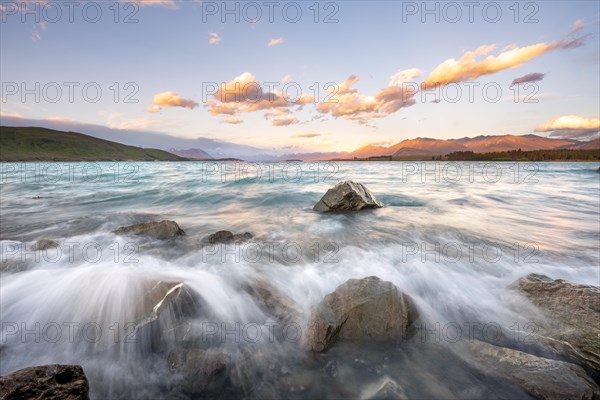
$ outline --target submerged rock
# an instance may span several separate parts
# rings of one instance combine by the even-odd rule
[[[408,400],[408,397],[402,387],[394,380],[386,376],[378,382],[375,383],[368,386],[363,391],[360,399],[369,400]]]
[[[247,241],[254,237],[253,233],[247,232],[240,234],[234,234],[229,231],[219,231],[204,238],[203,238],[202,242],[206,244],[218,244],[241,243]]]
[[[545,340],[557,351],[565,351],[565,356],[579,360],[579,364],[590,370],[600,370],[600,288],[595,286],[575,284],[561,279],[554,280],[544,275],[531,274],[514,282],[510,287],[517,290],[543,311],[548,320],[537,334],[548,337],[568,344],[555,343]],[[573,346],[576,350],[569,349],[569,344]]]
[[[118,228],[118,229],[112,232],[118,234],[129,234],[144,235],[160,239],[165,239],[185,235],[185,233],[175,221],[164,220],[159,222],[156,221],[143,223]]]
[[[266,312],[270,314],[279,321],[285,323],[301,323],[303,313],[301,308],[293,300],[267,281],[260,279],[256,279],[244,287],[244,288]]]
[[[137,320],[136,327],[137,329],[157,319],[161,312],[169,306],[180,294],[183,287],[183,283],[179,282],[157,281],[159,282],[148,282],[144,296],[142,308]]]
[[[311,309],[306,331],[303,337],[303,343],[308,349],[318,352],[325,351],[336,339],[354,341],[385,341],[394,342],[402,340],[405,336],[408,328],[417,318],[418,314],[411,298],[407,295],[402,293],[393,283],[384,281],[375,276],[359,279],[351,279],[337,287],[335,291],[329,294],[316,306]]]
[[[216,389],[221,387],[225,380],[227,375],[227,369],[230,363],[231,356],[224,352],[210,350],[210,351],[199,349],[182,349],[169,353],[168,358],[169,367],[172,373],[179,375],[180,384],[183,391],[192,394],[200,394],[208,390]]]
[[[4,376],[0,376],[0,398],[3,400],[15,400],[19,399],[38,400],[85,400],[89,399],[89,385],[85,374],[81,366],[77,365],[63,365],[55,364],[53,365],[38,366],[21,369]]]
[[[39,239],[31,248],[32,251],[43,251],[47,250],[51,248],[56,248],[60,246],[61,245],[57,242],[52,240],[44,239]]]
[[[341,211],[356,211],[364,209],[383,208],[384,204],[377,200],[373,194],[362,184],[350,181],[345,181],[339,183],[332,188],[328,190],[325,194],[313,208],[314,211],[322,212]]]
[[[484,342],[474,341],[467,344],[467,356],[479,366],[482,372],[489,374],[521,387],[535,398],[544,400],[565,399],[591,400],[600,397],[600,388],[588,377],[583,369],[577,365],[561,361],[546,359],[515,350],[499,347]]]

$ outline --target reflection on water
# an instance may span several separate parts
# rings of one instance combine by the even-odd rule
[[[224,396],[311,398],[360,397],[371,385],[388,376],[401,383],[411,397],[479,398],[484,397],[527,398],[519,389],[477,374],[444,347],[420,341],[418,333],[398,346],[365,348],[339,343],[324,355],[312,356],[301,351],[293,340],[268,339],[270,317],[243,288],[258,279],[265,279],[296,302],[304,313],[347,279],[376,275],[395,284],[415,299],[424,324],[496,323],[504,329],[527,322],[525,314],[511,306],[511,294],[505,287],[530,271],[598,286],[599,270],[600,176],[594,163],[513,164],[509,163],[374,163],[228,164],[188,163],[2,164],[1,205],[2,274],[0,284],[2,374],[25,366],[65,362],[82,364],[90,380],[93,397],[177,397],[183,395],[165,374],[169,344],[180,343],[181,311],[169,309],[154,322],[131,334],[140,314],[144,314],[144,295],[155,282],[182,282],[193,299],[183,305],[192,324],[187,329],[197,335],[213,324],[256,324],[265,334],[253,344],[241,336],[219,341],[218,346],[239,363],[250,350],[251,379],[235,378],[235,372],[207,392]],[[329,187],[346,178],[363,183],[386,204],[386,208],[354,214],[324,215],[313,212],[312,207]],[[110,232],[122,225],[161,219],[176,220],[187,236],[166,241],[117,236]],[[218,230],[255,234],[251,246],[207,248],[200,245],[201,239]],[[56,240],[62,245],[41,255],[27,250],[40,238]],[[175,332],[172,336],[155,334],[158,328]],[[197,341],[187,347],[213,347]],[[87,323],[87,339],[80,334]],[[59,328],[61,337],[51,341]],[[133,341],[122,340],[130,333]]]

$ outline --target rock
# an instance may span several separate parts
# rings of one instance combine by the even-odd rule
[[[136,322],[136,328],[139,328],[157,319],[160,313],[167,307],[180,295],[183,285],[181,282],[176,282],[160,281],[156,282],[150,281],[147,286],[143,301],[143,306]]]
[[[378,382],[370,385],[362,392],[361,399],[368,400],[408,400],[408,397],[402,387],[395,381],[386,376]]]
[[[15,400],[19,399],[38,400],[80,400],[89,399],[89,385],[85,374],[81,366],[77,365],[63,365],[56,364],[52,365],[36,366],[22,369],[0,377],[0,398],[3,400]]]
[[[280,322],[287,324],[294,322],[299,324],[303,318],[303,312],[297,303],[274,286],[266,281],[261,279],[256,279],[243,288],[254,298],[258,305]]]
[[[354,341],[385,341],[394,342],[402,340],[406,335],[407,329],[416,319],[418,314],[411,298],[400,291],[395,285],[390,282],[383,281],[377,277],[368,277],[361,279],[351,279],[336,288],[334,292],[329,294],[316,306],[311,309],[306,330],[303,336],[303,343],[307,348],[317,352],[321,352],[327,349],[336,339]]]
[[[41,239],[36,242],[31,248],[32,251],[43,251],[47,250],[51,248],[56,248],[60,246],[61,245],[57,242],[52,240],[45,239]]]
[[[546,359],[515,350],[499,347],[479,341],[474,341],[467,344],[467,353],[462,356],[466,358],[470,357],[480,367],[482,372],[489,374],[521,387],[536,399],[571,399],[586,400],[596,399],[600,394],[600,388],[588,377],[583,369],[577,365],[561,361]]]
[[[322,212],[341,211],[356,211],[364,209],[383,208],[384,204],[377,200],[375,197],[364,185],[350,181],[345,181],[339,183],[332,188],[328,190],[325,194],[313,208],[314,211]]]
[[[567,351],[567,355],[581,361],[581,365],[587,369],[596,370],[600,369],[600,288],[595,286],[575,284],[561,279],[555,280],[543,275],[531,274],[514,282],[510,287],[517,290],[543,311],[548,320],[547,324],[540,326],[540,330],[537,334],[570,344],[575,348],[575,352]],[[569,350],[567,346],[554,343],[553,348]]]
[[[156,221],[137,224],[129,226],[121,227],[114,231],[115,234],[133,234],[150,236],[159,239],[165,239],[185,235],[185,232],[181,229],[177,223],[173,221],[164,220],[156,223]]]
[[[251,232],[246,232],[242,234],[234,234],[229,231],[219,231],[206,237],[202,241],[203,243],[214,244],[242,243],[250,239],[255,236]]]
[[[231,356],[226,353],[212,350],[210,351],[199,349],[181,349],[183,350],[172,351],[168,356],[168,364],[171,372],[178,374],[181,380],[181,386],[184,391],[191,394],[198,394],[221,387],[225,380],[227,369],[230,363]]]

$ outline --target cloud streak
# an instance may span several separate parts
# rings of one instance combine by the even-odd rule
[[[535,82],[543,80],[546,74],[542,73],[530,73],[518,78],[516,78],[512,81],[511,86],[522,84],[530,82]]]
[[[477,79],[482,76],[496,73],[500,71],[518,67],[529,61],[546,53],[557,50],[573,49],[582,46],[589,35],[581,36],[576,36],[583,28],[583,22],[576,21],[570,33],[558,41],[547,43],[539,43],[523,47],[511,46],[505,49],[495,56],[489,54],[496,49],[496,45],[487,45],[481,46],[474,51],[467,51],[458,59],[449,59],[440,64],[433,70],[422,84],[423,88],[430,88],[439,85],[443,86],[448,84]]]
[[[314,138],[322,136],[320,133],[300,133],[302,134],[297,134],[290,136],[293,138]]]

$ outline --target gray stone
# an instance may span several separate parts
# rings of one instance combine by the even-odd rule
[[[202,243],[209,244],[221,244],[238,243],[242,243],[249,240],[255,236],[252,233],[248,232],[241,234],[234,234],[229,231],[218,231],[202,239]]]
[[[535,398],[544,400],[567,399],[589,400],[596,399],[600,394],[600,389],[586,374],[582,368],[574,364],[539,357],[519,351],[495,346],[490,344],[478,341],[474,341],[467,344],[465,358],[475,362],[482,372],[495,376],[505,381],[521,387]]]
[[[389,377],[385,376],[378,382],[367,386],[362,392],[361,399],[366,400],[408,400],[408,397],[402,387],[395,381]]]
[[[258,305],[280,322],[285,323],[300,323],[303,318],[303,312],[300,306],[274,286],[268,282],[262,279],[256,279],[244,287],[244,288],[254,299]]]
[[[183,350],[172,351],[168,356],[168,364],[171,372],[179,376],[181,388],[185,392],[196,395],[201,394],[208,390],[212,390],[221,387],[226,378],[227,370],[231,358],[229,354],[222,352],[213,350],[191,349],[181,349]]]
[[[539,331],[535,334],[552,339],[537,338],[557,353],[563,353],[569,360],[578,360],[578,364],[589,370],[600,370],[600,288],[595,286],[575,284],[561,279],[555,280],[543,275],[531,274],[514,282],[511,287],[526,297],[544,313],[546,321],[539,324]]]
[[[157,239],[166,239],[185,235],[185,233],[175,221],[164,220],[159,222],[156,221],[143,223],[118,228],[118,229],[112,232],[118,234],[128,234],[143,235],[153,237]]]
[[[85,374],[81,366],[77,365],[63,365],[55,364],[53,365],[37,366],[22,369],[0,377],[0,399],[5,400],[85,400],[89,399],[89,385]]]
[[[419,317],[411,297],[403,293],[392,283],[383,281],[377,277],[368,277],[361,279],[351,279],[337,287],[335,291],[329,294],[317,305],[311,309],[307,326],[303,336],[303,343],[305,347],[313,351],[320,352],[324,351],[336,340],[397,342],[405,339],[408,327]]]
[[[60,246],[61,245],[57,242],[52,240],[44,239],[39,239],[31,248],[32,251],[44,251],[52,248],[56,248]]]
[[[383,208],[384,204],[377,200],[375,197],[364,185],[350,181],[345,181],[339,183],[332,188],[328,190],[325,194],[313,208],[314,211],[322,212],[343,211],[356,211],[364,209]]]

